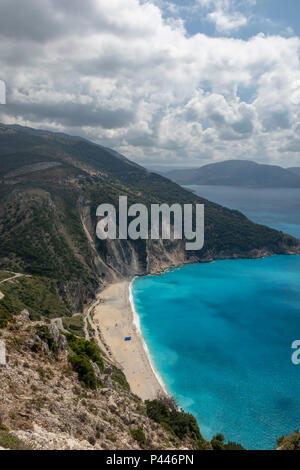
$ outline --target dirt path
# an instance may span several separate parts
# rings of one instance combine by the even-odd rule
[[[96,306],[97,308],[102,301],[98,294],[96,299],[90,306],[87,310],[85,314],[83,319],[84,325],[84,331],[85,337],[88,341],[89,340],[91,339],[89,334],[88,327],[88,321],[94,330],[96,339],[100,342],[101,342],[101,338],[100,338],[98,333],[97,328],[94,324],[93,320],[93,316]]]
[[[20,277],[24,276],[24,274],[19,273],[15,273],[14,276],[11,277],[3,280],[1,282],[0,280],[0,285],[8,281],[13,280]],[[4,294],[0,291],[0,299],[1,301],[4,297]]]
[[[14,276],[13,276],[9,278],[3,279],[5,280],[0,281],[0,285],[1,284],[8,281],[12,280],[16,278],[24,276],[24,274],[19,273],[15,273]]]

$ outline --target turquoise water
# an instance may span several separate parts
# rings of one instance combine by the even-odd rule
[[[133,286],[133,292],[136,308],[140,316],[142,331],[155,364],[170,392],[175,395],[182,407],[196,416],[203,434],[207,439],[217,432],[223,432],[229,440],[239,442],[249,449],[273,449],[276,444],[276,438],[299,427],[300,419],[300,367],[291,363],[291,343],[300,337],[300,256],[276,256],[257,260],[228,260],[205,264],[191,265],[157,276],[149,276],[136,279]],[[294,235],[300,234],[299,213],[291,210],[287,217],[288,194],[286,203],[267,212],[263,200],[256,216],[261,223],[264,217],[272,219],[273,225],[285,230],[288,226],[294,229]],[[253,210],[250,203],[244,212]],[[222,201],[215,196],[216,203]]]
[[[212,186],[208,185],[198,186],[195,185],[187,187],[197,194],[209,200],[220,204],[230,208],[239,210],[256,222],[264,224],[290,234],[300,239],[300,190],[292,188],[290,189],[277,189],[243,188],[223,186]]]

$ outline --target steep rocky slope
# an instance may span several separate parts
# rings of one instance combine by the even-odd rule
[[[183,448],[187,449],[212,448],[202,437],[192,439],[188,434],[178,437],[172,430],[167,429],[148,417],[146,404],[131,392],[124,376],[105,355],[101,355],[102,367],[91,361],[98,384],[94,389],[91,383],[80,381],[78,373],[72,366],[70,359],[74,353],[72,345],[54,324],[46,324],[42,322],[31,322],[27,312],[24,311],[9,323],[8,328],[2,329],[1,341],[5,342],[8,360],[6,367],[0,366],[0,399],[1,407],[0,430],[0,446],[17,449],[166,449]],[[194,418],[184,414],[199,433]]]

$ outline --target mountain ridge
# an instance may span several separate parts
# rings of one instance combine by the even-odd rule
[[[293,172],[289,169],[285,169],[277,165],[270,165],[257,163],[250,160],[228,160],[220,162],[207,164],[199,168],[180,170],[166,171],[165,176],[180,184],[187,185],[220,185],[229,186],[252,187],[262,188],[265,187],[292,187],[296,188],[300,187],[300,174]]]

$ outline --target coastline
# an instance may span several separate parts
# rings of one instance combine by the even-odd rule
[[[129,300],[133,314],[133,324],[140,336],[143,346],[145,353],[146,354],[151,368],[154,375],[156,379],[160,385],[164,394],[169,395],[165,384],[157,369],[156,368],[152,358],[147,344],[143,336],[140,322],[140,318],[135,306],[132,290],[133,283],[135,278],[129,283]]]
[[[102,347],[104,342],[109,348],[112,358],[116,363],[123,370],[132,392],[144,400],[157,398],[158,395],[167,394],[165,386],[152,361],[147,345],[142,336],[138,314],[135,309],[131,288],[132,281],[122,281],[107,286],[97,297],[98,302],[95,306],[92,317],[92,323],[97,333],[97,338]],[[123,340],[129,336],[133,339],[129,341]]]

